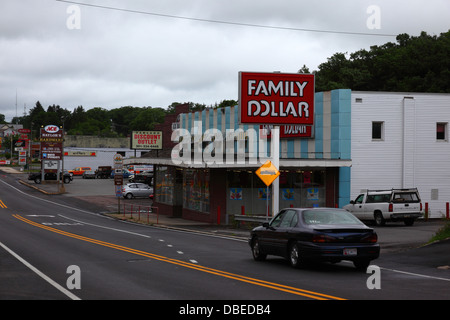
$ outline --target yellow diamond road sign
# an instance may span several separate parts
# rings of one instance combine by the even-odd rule
[[[260,168],[256,170],[256,173],[263,182],[268,186],[280,175],[280,173],[276,167],[274,166],[270,160],[269,160],[260,167]]]

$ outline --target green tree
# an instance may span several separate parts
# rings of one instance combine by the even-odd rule
[[[112,129],[120,135],[125,137],[129,135],[131,131],[131,123],[139,114],[140,108],[129,106],[126,106],[114,109],[109,111],[109,117],[112,123]]]
[[[136,118],[131,121],[129,125],[131,130],[153,130],[155,125],[164,122],[165,115],[166,113],[164,109],[160,108],[156,108],[146,107],[147,108],[141,108]]]
[[[423,32],[417,37],[401,34],[396,37],[397,43],[388,42],[379,46],[372,46],[369,51],[363,49],[350,54],[336,53],[325,62],[319,65],[318,70],[314,72],[316,76],[316,91],[322,91],[343,88],[349,88],[355,90],[380,91],[429,92],[450,92],[450,42],[450,31],[435,37]]]

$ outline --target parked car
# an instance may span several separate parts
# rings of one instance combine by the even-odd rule
[[[350,203],[342,208],[350,212],[359,219],[372,221],[379,226],[384,225],[388,221],[403,221],[405,225],[409,226],[413,225],[415,220],[422,216],[422,205],[420,196],[418,191],[415,187],[410,189],[371,190],[369,190],[357,196],[355,200],[350,201]]]
[[[129,178],[132,174],[131,172],[126,169],[122,169],[123,178],[125,179]],[[112,170],[110,176],[110,178],[114,178],[115,174],[115,170]]]
[[[82,176],[85,171],[88,171],[93,170],[89,167],[77,167],[72,170],[67,171],[75,176]]]
[[[112,167],[110,166],[99,166],[95,173],[97,178],[102,178],[102,179],[111,177],[110,176],[112,171]]]
[[[32,180],[37,184],[41,184],[42,178],[42,176],[41,172],[33,172],[35,173],[30,173],[28,177],[28,180]],[[44,180],[57,180],[57,173],[50,172],[46,172],[44,175]],[[63,182],[67,184],[71,182],[72,178],[70,174],[66,172],[64,172],[63,178]],[[60,172],[60,176],[61,178],[61,174]]]
[[[122,194],[124,198],[129,199],[136,197],[144,197],[149,198],[153,193],[153,188],[143,183],[131,183],[124,185],[122,189]]]
[[[144,183],[150,185],[152,185],[153,177],[153,172],[144,172],[137,174],[133,174],[129,176],[129,182],[139,182]]]
[[[351,260],[356,268],[366,271],[371,261],[379,257],[380,248],[377,242],[377,235],[375,231],[364,224],[350,213],[343,209],[325,208],[288,208],[280,211],[271,221],[253,229],[249,241],[254,260],[264,260],[268,254],[287,258],[293,267],[300,267],[310,261],[329,262],[336,263],[342,260]]]
[[[92,170],[87,170],[89,171],[85,171],[82,176],[83,179],[95,179],[96,177],[96,172]]]
[[[73,179],[73,173],[71,173],[67,170],[65,169],[63,170],[65,175],[69,175],[70,177],[70,181],[74,180]]]

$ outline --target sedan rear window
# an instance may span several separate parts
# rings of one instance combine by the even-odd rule
[[[350,213],[346,211],[336,210],[307,210],[302,213],[303,220],[306,224],[311,225],[319,224],[326,225],[331,225],[336,224],[340,225],[351,224],[362,224],[362,222],[355,217]]]

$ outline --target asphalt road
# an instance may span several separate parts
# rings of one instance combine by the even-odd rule
[[[417,299],[448,300],[450,296],[450,274],[449,243],[443,243],[415,249],[409,249],[438,228],[439,224],[418,223],[412,227],[395,225],[377,229],[381,242],[399,248],[388,250],[375,260],[370,273],[357,272],[350,263],[316,265],[302,270],[293,270],[284,259],[272,257],[261,263],[253,261],[249,247],[245,240],[131,224],[108,218],[98,213],[92,205],[78,200],[75,188],[92,195],[87,184],[99,192],[101,180],[88,182],[76,179],[70,186],[69,194],[62,196],[49,196],[18,183],[17,176],[4,174],[0,178],[0,299],[41,299],[124,300],[220,301],[220,307],[213,312],[223,315],[226,311],[224,305],[230,301],[265,301],[266,306],[275,301],[338,299],[362,300],[379,299]],[[175,305],[170,311],[179,313],[181,306]]]

